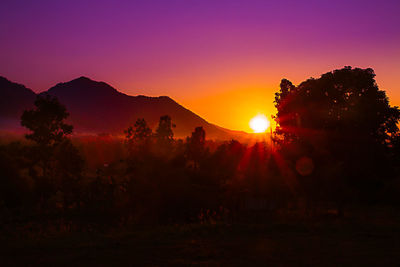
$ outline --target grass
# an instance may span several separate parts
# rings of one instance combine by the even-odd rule
[[[39,237],[35,236],[3,237],[2,266],[30,265],[51,266],[86,266],[90,265],[103,266],[186,266],[190,265],[211,266],[308,266],[312,265],[325,266],[396,266],[400,260],[400,226],[394,225],[342,222],[335,221],[318,223],[302,222],[285,223],[239,224],[226,224],[204,225],[199,224],[158,226],[153,227],[137,226],[130,229],[122,229],[100,232],[83,232],[61,233]]]

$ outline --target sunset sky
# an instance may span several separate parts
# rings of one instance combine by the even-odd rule
[[[152,96],[167,95],[212,123],[231,129],[249,131],[249,120],[259,113],[269,116],[274,113],[273,100],[282,78],[287,78],[296,84],[310,77],[319,77],[322,73],[348,65],[361,68],[371,67],[376,71],[379,88],[386,90],[392,105],[400,105],[400,0],[291,1],[211,0],[154,1],[150,0],[136,1],[56,1],[37,1],[2,0],[0,11],[0,75],[27,86],[37,92],[46,90],[58,82],[65,82],[83,75],[93,79],[107,82],[122,92],[132,95],[144,94]]]

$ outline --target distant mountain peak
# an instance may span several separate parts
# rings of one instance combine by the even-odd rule
[[[96,85],[103,84],[109,86],[109,85],[104,82],[98,81],[96,81],[88,77],[84,76],[80,76],[80,77],[74,79],[70,81],[62,83],[60,84],[65,84],[72,83],[77,84],[94,85],[98,84]]]
[[[174,129],[175,136],[184,137],[190,135],[194,128],[200,126],[204,127],[208,137],[220,139],[225,139],[240,138],[244,134],[225,129],[209,123],[205,120],[196,114],[182,106],[173,99],[167,96],[149,97],[151,96],[131,96],[120,92],[111,86],[104,82],[95,81],[85,76],[82,76],[67,82],[59,83],[48,90],[42,93],[52,95],[58,98],[60,102],[66,106],[70,115],[68,119],[70,123],[74,125],[75,132],[80,133],[102,133],[106,132],[118,135],[122,134],[124,129],[133,124],[139,118],[144,118],[150,127],[156,129],[160,116],[169,115],[176,126]],[[0,76],[0,124],[7,129],[18,126],[22,112],[28,108],[32,108],[36,94],[22,85],[11,82],[5,78]]]
[[[80,77],[67,82],[59,83],[53,87],[48,90],[49,93],[56,94],[70,93],[79,91],[80,93],[99,94],[120,94],[116,89],[104,82],[95,81],[85,76]]]
[[[19,119],[24,109],[31,108],[36,97],[36,94],[30,89],[21,84],[13,82],[4,77],[0,76],[0,124],[6,124],[4,119],[7,118],[8,122],[12,117],[14,125],[19,125]]]
[[[17,90],[22,90],[29,94],[35,94],[32,90],[26,87],[22,84],[17,83],[13,82],[6,78],[2,76],[0,76],[0,90],[3,92],[7,90],[11,93],[20,93],[18,92],[11,92]],[[19,89],[16,89],[17,88]]]
[[[75,82],[73,81],[78,82],[97,82],[93,80],[88,77],[84,76],[79,76],[81,77],[72,80],[69,82]]]
[[[24,85],[10,81],[10,80],[3,76],[0,76],[0,83],[2,86],[7,85],[12,86],[16,87],[15,86],[27,89],[28,90],[34,92],[30,89],[25,87]]]

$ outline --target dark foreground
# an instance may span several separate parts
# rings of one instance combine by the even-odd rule
[[[2,266],[28,265],[35,266],[86,266],[90,265],[103,266],[164,266],[168,265],[181,266],[193,265],[210,266],[309,266],[313,265],[324,266],[398,266],[400,259],[400,225],[383,223],[341,222],[337,220],[320,222],[272,223],[252,224],[246,223],[205,225],[198,224],[149,227],[133,227],[129,230],[122,230],[87,232],[71,232],[67,230],[51,234],[40,233],[32,234],[14,233],[8,232],[3,235],[1,254]],[[28,231],[27,226],[20,231]]]

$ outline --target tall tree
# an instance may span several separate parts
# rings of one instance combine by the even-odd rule
[[[58,144],[65,140],[67,136],[71,134],[73,130],[73,126],[65,123],[65,119],[69,116],[65,106],[60,103],[56,98],[49,95],[42,96],[40,94],[35,101],[35,109],[24,111],[21,117],[21,125],[29,129],[32,133],[27,134],[26,138],[35,142],[41,146],[49,146]]]
[[[199,163],[205,152],[205,141],[206,135],[205,130],[201,127],[196,127],[194,131],[193,133],[192,131],[191,137],[187,137],[187,147],[186,152],[188,159],[192,160],[194,164],[195,169],[199,168]]]
[[[400,115],[398,107],[391,107],[385,92],[379,89],[374,78],[375,76],[373,69],[364,69],[345,67],[345,68],[324,74],[318,79],[310,79],[302,83],[297,87],[287,80],[283,79],[280,86],[280,90],[275,97],[275,104],[277,111],[278,133],[305,139],[319,133],[355,138],[359,140],[369,140],[385,146],[390,145],[392,138],[399,130],[397,125]]]
[[[126,142],[131,153],[135,153],[137,152],[142,153],[149,149],[149,145],[152,134],[152,130],[151,129],[143,118],[141,118],[137,120],[133,126],[129,126],[124,132],[126,136]]]
[[[155,134],[157,140],[160,145],[168,145],[172,143],[173,139],[173,132],[172,128],[176,127],[175,126],[172,122],[171,117],[167,115],[160,117],[159,124]]]
[[[74,126],[65,123],[65,119],[69,116],[65,106],[60,103],[56,98],[49,95],[39,95],[35,101],[35,108],[33,109],[24,111],[21,118],[21,124],[32,132],[27,134],[26,138],[35,142],[37,146],[32,146],[31,150],[33,161],[31,171],[37,179],[36,186],[40,198],[45,200],[53,194],[56,188],[62,189],[65,194],[72,195],[76,193],[78,180],[83,168],[83,161],[77,149],[73,146],[68,137],[72,132]],[[36,165],[41,167],[42,173],[37,176],[34,166]]]
[[[339,181],[334,179],[324,182],[320,181],[327,175],[316,175],[334,166],[335,177],[342,179],[341,184],[346,185],[354,189],[352,194],[360,193],[366,198],[373,199],[382,183],[382,178],[393,176],[391,168],[388,164],[388,157],[399,132],[398,124],[400,117],[399,107],[391,107],[385,92],[379,89],[375,80],[375,73],[371,68],[365,69],[346,67],[344,68],[323,74],[320,78],[316,79],[311,78],[296,86],[286,79],[281,80],[280,91],[275,94],[276,119],[278,126],[276,132],[283,144],[287,154],[295,164],[299,165],[300,159],[305,157],[314,162],[315,167],[313,171],[307,174],[310,178],[300,180],[308,183],[308,187],[315,191],[321,188],[316,188],[313,179],[320,184],[326,183],[325,187],[329,190],[333,188],[329,183],[337,185]]]

